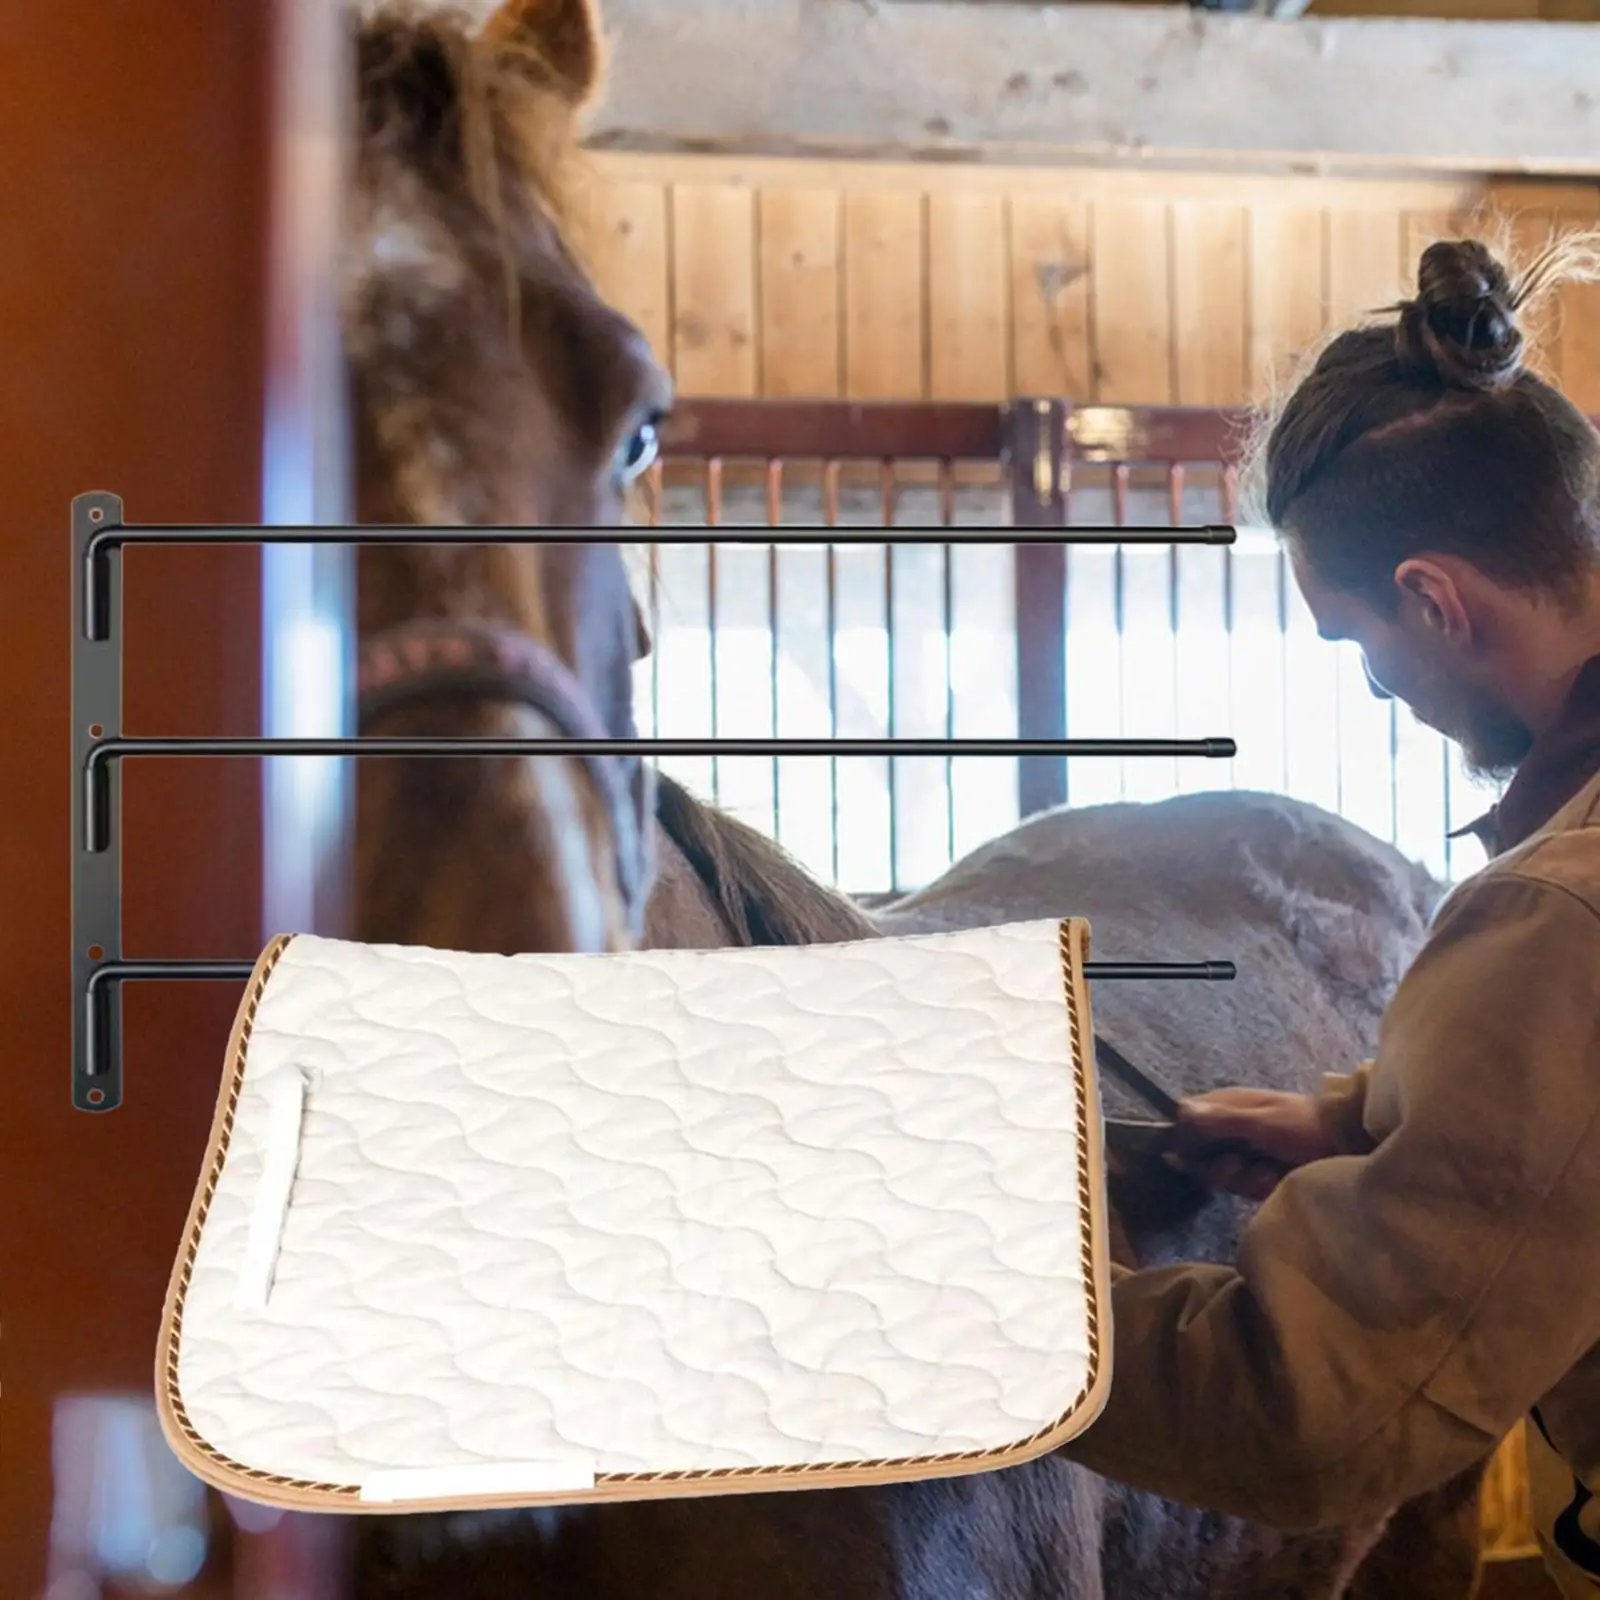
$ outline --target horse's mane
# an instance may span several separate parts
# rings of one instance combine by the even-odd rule
[[[691,865],[731,933],[742,946],[787,946],[877,938],[880,931],[849,899],[813,879],[787,851],[754,828],[697,800],[680,784],[661,773],[657,781],[656,815],[659,825]]]

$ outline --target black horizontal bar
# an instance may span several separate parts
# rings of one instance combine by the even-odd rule
[[[1081,544],[1176,545],[1233,545],[1238,534],[1232,525],[1203,525],[1181,528],[1087,525],[1071,528],[779,528],[715,526],[633,529],[618,527],[532,528],[525,526],[436,527],[411,525],[328,526],[324,525],[117,525],[99,529],[85,542],[81,625],[85,638],[99,642],[109,637],[106,559],[112,551],[134,545],[374,545],[591,544],[616,543],[630,532],[648,535],[641,542],[663,545],[749,544],[766,545],[1077,545]]]
[[[248,979],[257,963],[246,960],[180,959],[115,960],[102,963],[90,973],[86,987],[90,996],[114,982],[155,980],[230,981]]]
[[[687,527],[560,527],[515,525],[434,526],[424,525],[140,525],[110,526],[90,537],[85,554],[91,559],[104,550],[136,544],[192,545],[213,543],[308,544],[611,544],[632,533],[636,542],[676,545],[746,543],[771,544],[1012,544],[1133,543],[1231,545],[1237,541],[1233,525],[1197,525],[1181,527],[1097,524],[1052,528],[1018,527],[810,527],[718,524]]]
[[[1138,962],[1126,963],[1099,961],[1087,961],[1082,968],[1085,976],[1092,979],[1113,980],[1177,980],[1215,982],[1236,980],[1237,970],[1234,961],[1210,960],[1195,962]]]
[[[1031,739],[1009,738],[807,738],[594,738],[562,737],[498,738],[468,736],[283,738],[253,737],[115,737],[102,740],[87,755],[91,769],[115,759],[134,756],[498,756],[570,754],[696,756],[710,755],[779,756],[989,756],[1025,755],[1231,758],[1237,753],[1234,739],[1223,737],[1184,739],[1095,738]]]
[[[175,959],[117,960],[104,962],[92,972],[87,986],[91,994],[113,982],[144,981],[242,981],[248,979],[257,964],[252,960]],[[1236,977],[1236,965],[1230,961],[1160,962],[1089,962],[1082,968],[1087,978],[1107,980],[1206,981],[1233,981]]]
[[[188,737],[105,738],[89,750],[84,767],[84,849],[95,854],[106,848],[111,834],[111,766],[126,757],[309,757],[513,757],[539,755],[774,756],[838,757],[856,755],[903,757],[931,756],[1194,757],[1225,760],[1237,754],[1232,738],[1166,739],[826,739],[494,738],[473,736],[359,737],[338,738]]]
[[[113,994],[118,985],[132,981],[247,981],[258,964],[252,960],[213,960],[200,958],[142,959],[114,959],[101,962],[89,975],[84,988],[84,1051],[78,1077],[81,1084],[110,1076],[115,1046],[112,1041]],[[1232,961],[1213,960],[1192,962],[1087,962],[1082,970],[1090,980],[1233,981],[1237,969]],[[91,1100],[85,1109],[98,1109]]]

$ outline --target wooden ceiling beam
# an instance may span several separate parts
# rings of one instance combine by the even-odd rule
[[[602,10],[614,45],[609,88],[589,127],[597,148],[753,155],[1039,164],[1098,162],[1251,167],[1316,172],[1380,170],[1600,176],[1600,29],[1580,24],[1309,17],[1288,21],[1140,5],[1053,5],[1001,0],[606,0]]]

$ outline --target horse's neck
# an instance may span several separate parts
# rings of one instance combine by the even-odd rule
[[[545,755],[502,759],[383,760],[364,763],[358,775],[356,937],[366,942],[424,945],[445,949],[502,953],[620,948],[625,941],[617,908],[597,885],[612,882],[610,857],[594,851],[588,841],[609,836],[609,823],[590,787],[574,782],[569,758]],[[383,720],[382,734],[551,738],[559,731],[529,708],[477,704],[442,718],[437,710],[404,709]],[[570,864],[575,850],[586,853],[582,865]]]
[[[883,930],[851,901],[811,877],[798,863],[776,854],[760,863],[759,876],[740,877],[739,891],[753,896],[764,909],[769,934],[755,942],[793,944],[840,941],[874,937]],[[730,924],[716,894],[659,819],[656,825],[656,877],[646,915],[645,942],[649,948],[737,948],[751,942]],[[738,873],[738,864],[729,862],[730,869]],[[720,819],[709,818],[714,828]]]
[[[656,827],[656,876],[646,911],[645,942],[648,948],[713,949],[736,947],[740,942],[721,915],[711,894],[670,834],[658,823]]]

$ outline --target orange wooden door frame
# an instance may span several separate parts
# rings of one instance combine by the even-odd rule
[[[8,241],[0,257],[0,528],[0,1282],[0,1586],[8,1600],[33,1600],[44,1584],[52,1501],[51,1414],[58,1396],[91,1390],[149,1394],[161,1297],[205,1142],[236,986],[137,986],[126,996],[126,1104],[102,1119],[72,1110],[69,1097],[69,503],[91,488],[121,494],[131,521],[254,521],[262,518],[267,377],[297,335],[268,319],[274,224],[274,45],[293,0],[9,0],[0,11],[0,208]],[[254,955],[262,941],[262,789],[256,762],[155,762],[125,774],[125,945],[128,955]],[[262,556],[256,547],[133,552],[126,561],[125,730],[138,733],[255,734],[262,722]],[[292,409],[312,390],[280,387]]]

